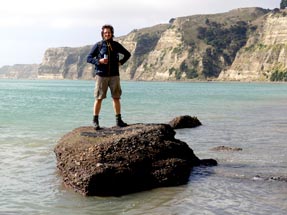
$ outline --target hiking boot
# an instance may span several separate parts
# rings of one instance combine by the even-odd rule
[[[120,127],[125,127],[129,125],[123,121],[121,117],[121,114],[117,114],[119,115],[116,115],[116,125]]]
[[[93,119],[94,129],[96,130],[100,130],[99,122],[98,118],[99,117],[95,115]]]

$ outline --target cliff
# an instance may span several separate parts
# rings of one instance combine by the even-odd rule
[[[169,24],[165,25],[156,26],[131,32],[129,35],[120,39],[120,42],[129,47],[132,52],[132,58],[128,63],[125,70],[121,73],[128,79],[143,80],[173,80],[202,79],[217,78],[219,73],[224,69],[231,65],[236,53],[245,43],[248,29],[254,26],[250,23],[268,12],[269,11],[258,8],[245,8],[243,9],[233,10],[227,13],[216,14],[212,15],[199,15],[175,18],[170,20]],[[236,37],[240,38],[236,40]]]
[[[250,81],[287,80],[287,70],[286,55],[287,50],[286,35],[287,31],[285,27],[287,22],[286,11],[276,9],[272,11],[259,8],[241,8],[224,13],[205,15],[197,15],[184,17],[172,18],[168,24],[163,24],[141,29],[136,29],[124,36],[114,39],[121,43],[131,52],[132,56],[130,60],[120,68],[121,78],[125,80],[225,80]],[[92,79],[93,66],[86,62],[86,57],[92,46],[92,44],[84,47],[74,48],[65,47],[47,49],[44,55],[42,63],[39,65],[37,77],[43,79]]]
[[[127,35],[115,39],[121,43],[131,52],[132,56],[130,60],[122,67],[120,71],[122,79],[131,80],[159,80],[216,79],[221,71],[229,67],[234,60],[236,52],[246,43],[248,35],[248,30],[255,26],[251,23],[270,11],[259,8],[243,8],[225,13],[209,15],[198,15],[175,18],[171,19],[168,24],[163,24],[141,29],[134,30]],[[81,79],[91,79],[92,67],[85,62],[85,58],[90,50],[91,46],[87,46],[82,48],[64,48],[48,49],[39,68],[39,78],[58,78]]]
[[[280,74],[285,75],[285,81],[287,81],[287,29],[282,26],[287,26],[287,22],[286,11],[273,11],[275,12],[269,13],[257,20],[258,24],[258,29],[254,33],[250,35],[246,44],[237,54],[230,68],[220,73],[219,78],[221,80],[265,81],[276,78],[276,74]]]
[[[39,65],[37,64],[17,64],[13,66],[4,66],[0,68],[0,78],[19,79],[36,79],[38,76],[38,69]]]
[[[57,48],[51,48],[47,49],[44,55],[42,62],[39,67],[38,72],[38,78],[43,79],[92,79],[92,65],[86,64],[86,58],[87,54],[91,48],[91,46],[84,46],[86,47],[74,48],[67,47]]]

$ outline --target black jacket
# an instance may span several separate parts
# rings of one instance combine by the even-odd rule
[[[95,74],[93,75],[98,75],[104,77],[115,76],[119,76],[119,63],[122,65],[129,59],[131,55],[129,51],[124,48],[121,44],[117,42],[112,40],[108,41],[102,40],[94,45],[87,57],[87,62],[92,64],[95,65]],[[99,60],[104,57],[105,54],[108,55],[108,64],[101,64],[100,65]]]

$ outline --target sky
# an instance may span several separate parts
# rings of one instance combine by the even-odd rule
[[[139,1],[135,0],[105,0],[101,1],[95,0],[48,0],[44,1],[38,0],[8,0],[1,2],[0,11],[0,67],[5,65],[24,64],[40,64],[47,48],[62,47],[78,47],[88,45],[92,45],[101,39],[100,33],[102,25],[107,24],[113,25],[115,32],[115,36],[122,36],[128,34],[133,30],[152,26],[163,23],[168,23],[171,18],[201,14],[212,14],[226,12],[233,9],[247,7],[259,7],[267,9],[279,8],[281,0],[143,0]]]

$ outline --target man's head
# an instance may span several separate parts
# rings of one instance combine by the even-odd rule
[[[113,38],[114,36],[114,28],[110,25],[106,25],[102,26],[102,28],[101,35],[104,40],[108,40]]]

